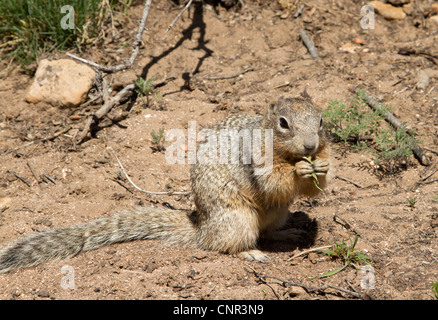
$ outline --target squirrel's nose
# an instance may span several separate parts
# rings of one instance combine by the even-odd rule
[[[304,148],[308,151],[314,151],[316,146],[316,143],[313,141],[306,141],[304,144]]]

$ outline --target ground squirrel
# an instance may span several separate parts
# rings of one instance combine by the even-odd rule
[[[278,230],[286,222],[288,207],[297,195],[315,196],[326,186],[330,172],[329,147],[323,136],[321,113],[313,104],[305,91],[301,97],[289,98],[281,98],[269,106],[265,115],[234,115],[218,123],[212,128],[212,132],[218,132],[222,129],[253,129],[272,130],[272,165],[267,169],[257,165],[255,159],[250,163],[195,163],[191,168],[191,185],[196,207],[196,219],[192,218],[182,211],[166,209],[142,207],[71,227],[37,233],[17,241],[0,250],[0,272],[6,272],[25,267],[35,266],[50,259],[70,257],[82,252],[95,249],[110,244],[142,239],[160,239],[169,243],[182,244],[203,249],[239,255],[245,259],[263,261],[268,257],[255,247],[259,236],[265,236],[277,239],[296,239],[302,231],[296,229]],[[258,174],[254,174],[256,169],[263,170]],[[239,157],[243,158],[243,152],[239,150]]]

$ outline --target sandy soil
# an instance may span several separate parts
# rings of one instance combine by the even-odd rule
[[[191,196],[157,196],[141,194],[125,181],[117,182],[119,169],[107,146],[113,147],[131,177],[140,188],[154,191],[189,190],[189,165],[168,165],[163,152],[152,152],[151,130],[179,128],[185,130],[189,121],[196,120],[198,128],[207,127],[235,112],[261,113],[270,101],[281,95],[296,95],[305,88],[322,110],[334,99],[351,100],[353,96],[348,88],[362,86],[374,97],[395,107],[397,116],[417,130],[424,146],[437,149],[438,111],[438,70],[430,56],[397,54],[400,47],[435,50],[438,42],[438,24],[434,25],[416,10],[402,21],[387,21],[377,14],[374,30],[363,30],[360,26],[362,1],[333,1],[308,0],[303,12],[298,18],[285,14],[276,1],[245,1],[245,7],[228,9],[195,1],[192,7],[167,34],[165,30],[181,8],[167,1],[154,1],[143,38],[144,45],[132,69],[115,75],[113,86],[116,90],[142,76],[154,75],[158,82],[171,77],[176,78],[158,89],[162,98],[151,98],[149,105],[140,98],[136,100],[128,117],[117,124],[105,121],[92,139],[80,145],[74,145],[71,138],[83,125],[84,117],[77,120],[71,115],[84,115],[98,109],[100,105],[72,110],[61,110],[44,104],[32,105],[23,100],[32,79],[13,65],[0,76],[0,153],[25,144],[36,138],[48,137],[71,124],[72,129],[53,140],[30,145],[0,157],[0,200],[11,202],[0,211],[0,246],[31,233],[84,222],[135,206],[164,206],[187,210],[194,209]],[[0,299],[356,299],[349,294],[335,289],[313,292],[286,285],[274,278],[261,279],[255,272],[314,287],[326,284],[365,294],[374,299],[432,299],[431,282],[438,281],[438,203],[432,198],[438,195],[438,183],[414,185],[428,169],[412,157],[406,170],[392,175],[376,175],[370,157],[338,144],[333,144],[333,160],[337,173],[364,186],[360,188],[336,178],[323,194],[312,200],[299,199],[290,207],[292,224],[310,232],[301,244],[262,241],[259,246],[271,256],[268,263],[246,262],[232,256],[175,246],[169,247],[158,241],[139,241],[111,246],[33,268],[0,275]],[[331,245],[353,238],[354,232],[332,218],[335,213],[361,234],[356,248],[373,258],[374,289],[362,289],[360,283],[365,275],[351,267],[325,279],[313,278],[342,265],[324,255],[314,252],[289,260],[291,256],[312,248]],[[90,52],[95,61],[114,64],[130,55],[129,45],[121,49],[123,41],[131,40],[143,7],[140,3],[133,6],[117,27],[120,38]],[[314,41],[321,59],[315,62],[297,35],[304,28]],[[416,89],[417,73],[422,68],[432,77],[425,92]],[[249,67],[255,69],[232,79],[208,81],[208,77],[233,75]],[[37,175],[45,174],[57,183],[37,181],[30,170],[29,164]],[[74,289],[66,288],[65,282],[74,272]],[[338,50],[347,44],[356,46],[351,53]],[[417,198],[414,209],[409,206],[407,198]],[[428,8],[433,1],[421,1],[421,8]],[[363,44],[352,43],[354,38],[362,38]],[[432,163],[436,162],[436,155],[429,153]],[[9,62],[0,61],[3,71]]]

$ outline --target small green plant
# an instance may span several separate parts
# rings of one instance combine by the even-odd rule
[[[434,195],[436,196],[432,196],[432,200],[433,200],[437,202],[438,202],[438,195]]]
[[[135,84],[137,87],[136,91],[139,96],[142,97],[148,96],[152,92],[153,88],[153,83],[155,80],[155,76],[153,75],[148,79],[146,80],[140,77],[139,76],[135,82]]]
[[[164,145],[164,139],[165,141],[164,132],[164,128],[160,128],[157,134],[153,129],[151,133],[153,146],[151,147],[155,152],[159,152],[167,150],[166,149]]]
[[[431,289],[435,299],[438,300],[438,281],[436,282],[432,282],[432,289]]]
[[[414,208],[415,208],[415,206],[417,202],[417,198],[418,197],[415,196],[407,198],[407,200],[409,207]]]
[[[136,87],[137,85],[136,93],[141,97],[145,97],[149,98],[151,94],[153,98],[157,100],[161,99],[162,97],[161,93],[158,91],[154,91],[154,86],[153,82],[156,80],[154,75],[153,75],[148,79],[146,80],[140,77],[139,76],[135,82]]]
[[[349,107],[342,101],[335,100],[330,102],[328,107],[323,112],[323,116],[326,128],[334,139],[351,145],[358,150],[370,153],[383,171],[393,172],[397,169],[402,168],[408,157],[412,155],[412,147],[414,140],[405,130],[401,129],[395,130],[387,123],[382,115],[377,111],[371,110],[367,105],[366,101],[362,97],[363,91],[355,96]],[[390,107],[384,106],[389,111],[393,111]]]
[[[313,180],[314,184],[318,190],[322,191],[324,190],[320,188],[318,184],[318,179],[315,173],[312,173]],[[313,162],[310,157],[304,157],[302,158],[308,162],[313,166]]]
[[[321,252],[333,259],[338,259],[342,261],[343,265],[318,277],[322,278],[331,276],[343,270],[349,266],[351,266],[357,269],[360,269],[360,264],[370,264],[371,258],[359,251],[355,249],[358,239],[358,235],[355,235],[354,239],[348,244],[346,244],[344,240],[340,243],[335,244],[328,250],[322,250]]]

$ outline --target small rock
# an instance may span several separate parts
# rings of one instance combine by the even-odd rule
[[[95,71],[91,68],[85,65],[69,59],[65,59],[50,61],[45,59],[40,61],[38,68],[35,74],[34,80],[25,97],[26,101],[33,103],[37,103],[43,101],[57,107],[76,107],[85,101],[88,92],[91,88],[93,80],[95,76]]]
[[[413,1],[414,0],[387,0],[387,2],[393,5],[398,5],[407,4]]]
[[[22,293],[18,290],[20,289],[13,289],[11,292],[12,299],[14,299],[18,298],[21,294]]]
[[[438,15],[436,15],[429,18],[429,19],[434,25],[438,25]]]
[[[288,291],[290,297],[298,297],[303,298],[301,297],[307,294],[307,293],[305,289],[301,287],[295,286],[291,287],[290,287]]]
[[[280,5],[282,9],[289,9],[294,6],[294,1],[292,0],[279,0],[278,2]]]
[[[419,70],[417,77],[418,81],[417,80],[416,89],[425,91],[429,84],[429,80],[430,78],[428,74],[423,70]]]
[[[380,1],[373,1],[368,4],[368,5],[372,6],[376,11],[378,14],[382,15],[385,19],[392,20],[401,20],[405,18],[406,14],[401,7],[395,7],[390,4],[386,4]]]
[[[365,41],[363,39],[359,38],[355,37],[357,38],[353,38],[353,42],[356,44],[361,44],[361,45],[365,43]]]
[[[414,11],[414,8],[411,3],[410,3],[403,5],[403,10],[407,15],[411,15]]]
[[[49,298],[50,296],[49,292],[47,290],[43,289],[42,289],[40,290],[39,290],[37,294],[39,298],[40,297],[45,298]]]
[[[357,48],[358,50],[359,48],[360,47],[351,43],[346,43],[346,44],[340,47],[339,50],[340,51],[342,52],[355,53]]]
[[[12,199],[8,197],[3,197],[5,198],[0,198],[0,213],[4,212],[6,210],[10,207],[10,202],[11,204]]]
[[[438,14],[438,3],[435,3],[431,5],[430,13],[434,15]]]

